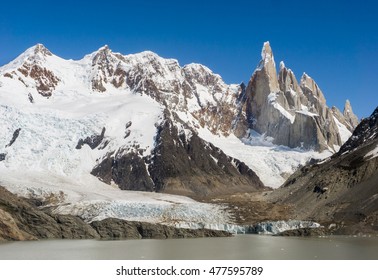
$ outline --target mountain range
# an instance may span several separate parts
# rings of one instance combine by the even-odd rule
[[[88,223],[109,218],[192,227],[230,228],[229,224],[259,221],[263,218],[310,220],[327,224],[348,222],[353,225],[357,222],[374,230],[376,211],[375,195],[377,167],[377,112],[360,122],[353,112],[350,102],[346,100],[343,112],[335,107],[328,107],[324,95],[315,81],[304,72],[298,83],[293,71],[280,62],[277,69],[270,43],[265,42],[262,49],[261,59],[247,84],[227,84],[207,67],[199,64],[180,66],[178,60],[162,58],[150,51],[127,55],[113,52],[105,46],[79,60],[64,60],[40,44],[32,47],[8,64],[0,67],[0,185],[21,196],[26,197],[38,206],[50,209],[54,215],[75,215]],[[195,201],[187,197],[203,201],[220,202],[226,196],[233,207],[231,212],[222,204],[208,204]],[[247,193],[258,194],[259,200],[251,199]],[[248,200],[245,205],[237,199]]]
[[[306,73],[302,75],[299,84],[293,72],[281,62],[278,75],[271,47],[267,41],[263,47],[261,60],[247,85],[225,84],[220,76],[201,64],[191,64],[181,67],[177,60],[162,58],[149,51],[130,55],[114,54],[107,45],[77,61],[65,60],[54,55],[43,45],[39,44],[27,50],[13,61],[0,68],[0,91],[2,118],[0,164],[7,170],[18,170],[22,168],[32,171],[77,176],[90,173],[108,184],[115,184],[122,189],[165,192],[195,196],[256,190],[264,186],[277,187],[298,167],[313,157],[322,158],[335,152],[348,138],[358,123],[348,100],[342,113],[335,107],[329,108],[319,87]]]

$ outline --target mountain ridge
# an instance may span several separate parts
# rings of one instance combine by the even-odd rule
[[[271,45],[267,41],[263,47],[261,60],[247,84],[229,85],[207,67],[196,63],[181,66],[175,59],[165,59],[149,51],[130,55],[115,53],[105,46],[77,61],[60,59],[40,44],[29,49],[15,60],[0,68],[0,183],[13,192],[22,196],[43,201],[57,214],[79,215],[85,222],[113,218],[191,226],[228,227],[229,221],[259,221],[254,213],[263,213],[265,217],[291,217],[325,222],[355,221],[353,207],[340,212],[337,199],[353,198],[354,192],[335,197],[335,203],[324,207],[335,212],[334,219],[327,219],[324,210],[316,207],[334,194],[329,188],[340,189],[339,175],[350,188],[364,184],[368,185],[368,196],[372,193],[368,180],[375,180],[377,151],[374,144],[365,144],[376,136],[374,117],[359,122],[348,100],[342,113],[337,107],[328,108],[325,96],[316,82],[305,72],[299,80],[283,61],[277,70]],[[193,202],[188,197],[207,202],[220,201],[225,197],[230,208],[226,211],[224,205]],[[369,220],[374,220],[374,213],[359,211]],[[272,191],[269,187],[277,188],[283,184],[282,188]],[[270,207],[272,201],[278,207]],[[289,216],[292,208],[295,215]],[[273,213],[265,213],[270,208]]]
[[[320,136],[329,133],[320,127],[324,124],[315,117],[317,110],[325,111],[323,121],[330,121],[333,116],[322,102],[306,113],[291,112],[289,104],[297,108],[305,97],[292,71],[281,64],[281,70],[277,76],[273,53],[267,41],[262,50],[263,58],[247,85],[227,85],[220,76],[205,66],[193,63],[182,66],[174,59],[165,59],[150,51],[127,55],[112,52],[106,45],[77,61],[60,59],[41,44],[31,47],[12,62],[0,68],[0,91],[4,114],[11,119],[15,116],[14,123],[7,126],[6,138],[11,136],[17,129],[22,128],[20,138],[26,146],[27,135],[37,135],[36,152],[31,156],[25,153],[24,157],[29,167],[41,154],[40,170],[46,163],[60,173],[71,174],[75,164],[85,166],[85,172],[103,176],[108,182],[129,180],[130,172],[118,176],[110,163],[110,173],[96,169],[104,161],[114,161],[116,155],[133,154],[134,163],[145,179],[137,184],[150,185],[150,159],[155,151],[158,128],[164,121],[170,120],[177,134],[184,130],[184,135],[198,135],[202,146],[217,142],[227,155],[238,159],[243,158],[249,171],[241,176],[247,176],[256,170],[265,185],[277,187],[287,174],[295,170],[299,164],[303,164],[311,157],[325,157],[315,153],[292,149],[290,157],[281,152],[285,147],[272,151],[274,145],[284,145],[294,148],[298,147],[334,152],[340,142],[338,128],[342,127],[346,133],[352,127],[341,113],[339,127],[333,126],[333,132],[338,141],[329,145],[326,140],[320,145],[311,142],[314,135],[322,140]],[[1,150],[3,164],[17,168],[16,155],[20,156],[17,145]],[[73,150],[79,143],[99,134],[104,129],[101,140],[95,148],[88,150],[85,144],[81,150]],[[259,122],[268,124],[266,131],[258,129],[255,122],[259,117],[255,109],[260,102],[266,110]],[[46,150],[43,146],[57,134],[69,148],[61,151],[58,143]],[[213,162],[225,179],[224,167],[209,149],[206,162]],[[269,71],[268,80],[256,82],[262,85],[253,91],[254,74]],[[46,126],[45,131],[54,131],[50,138],[35,123],[30,127],[29,117]],[[254,103],[259,90],[266,87],[265,82],[273,86],[274,91],[262,92],[260,101]],[[270,155],[267,159],[252,153],[260,148],[250,143],[263,143],[263,153]],[[170,148],[182,149],[179,135],[171,135],[170,139],[176,144]],[[272,169],[271,162],[279,162],[283,158],[273,177],[267,173]],[[191,163],[190,144],[186,144],[185,156]],[[255,179],[250,190],[261,187],[260,180]],[[322,94],[315,83],[312,90],[319,98]],[[269,134],[278,126],[284,130],[277,135]],[[65,167],[59,167],[58,157],[64,157]],[[239,152],[244,146],[248,150],[249,158]],[[290,98],[294,89],[298,90],[298,99]],[[67,138],[64,131],[60,131],[59,126],[73,133]],[[237,166],[232,166],[232,174],[241,173]],[[199,189],[188,182],[184,189]],[[260,160],[265,161],[269,171],[263,170]],[[283,136],[288,132],[293,136],[289,142]],[[202,180],[208,188],[214,180]],[[256,138],[254,129],[262,135]],[[16,126],[20,119],[25,122]],[[350,105],[347,111],[353,113]],[[303,77],[313,83],[308,76]],[[167,182],[171,182],[173,178],[167,178]],[[186,173],[177,170],[179,175]],[[40,112],[45,112],[45,118]]]

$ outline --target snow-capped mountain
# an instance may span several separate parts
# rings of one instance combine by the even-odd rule
[[[108,184],[114,184],[122,189],[155,191],[197,196],[262,189],[263,185],[278,187],[297,167],[311,158],[322,158],[329,155],[341,145],[355,125],[355,117],[349,103],[342,115],[338,109],[331,110],[325,104],[324,96],[314,81],[305,74],[298,85],[293,73],[281,63],[280,74],[276,75],[275,62],[268,42],[263,46],[262,59],[247,85],[226,85],[221,77],[203,65],[191,64],[181,67],[177,60],[162,58],[152,52],[124,55],[112,52],[107,45],[77,61],[65,60],[53,54],[41,44],[32,47],[8,64],[0,68],[0,168],[3,174],[22,171],[36,178],[52,175],[84,181],[92,174]]]

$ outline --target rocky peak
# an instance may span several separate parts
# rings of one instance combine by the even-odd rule
[[[92,55],[92,67],[93,77],[91,82],[92,84],[92,89],[99,92],[105,92],[106,88],[105,85],[110,82],[114,87],[118,88],[124,85],[126,72],[124,71],[122,66],[122,62],[124,62],[124,58],[121,54],[113,53],[107,45],[102,47]]]
[[[352,107],[349,100],[346,100],[344,108],[343,115],[348,123],[350,124],[353,129],[357,126],[359,122],[358,118],[353,112]]]
[[[290,89],[296,92],[301,92],[301,90],[298,83],[296,78],[292,70],[286,67],[283,61],[281,61],[280,64],[280,70],[278,75],[278,79],[280,87],[280,90],[284,92],[286,91],[290,91]]]
[[[295,109],[297,110],[301,109],[301,103],[305,103],[305,101],[303,101],[304,97],[302,91],[294,74],[292,70],[285,67],[284,61],[280,61],[280,70],[278,76],[278,80],[280,89],[284,94],[289,105],[291,109]]]
[[[274,139],[274,143],[291,147],[301,147],[319,150],[329,149],[334,150],[336,146],[341,146],[342,143],[339,134],[339,130],[335,121],[331,109],[327,108],[325,97],[317,84],[311,77],[304,73],[299,84],[292,70],[288,69],[282,61],[280,64],[280,69],[277,77],[273,53],[269,43],[264,44],[262,52],[262,59],[258,67],[252,76],[246,90],[247,101],[246,110],[247,121],[249,128]],[[344,116],[341,116],[340,121],[344,127]]]
[[[303,74],[300,81],[300,86],[303,92],[312,104],[317,103],[324,105],[326,104],[326,101],[324,96],[322,92],[316,82],[309,76],[305,73],[303,73]]]
[[[262,58],[256,70],[257,71],[263,71],[268,77],[269,85],[271,92],[277,92],[279,91],[279,87],[277,77],[276,64],[275,66],[274,56],[269,42],[265,42],[262,49],[261,56]]]
[[[101,47],[98,51],[94,53],[92,61],[92,66],[99,65],[108,65],[111,63],[115,63],[122,58],[120,55],[117,55],[112,52],[108,46],[109,45],[104,45],[106,46]]]
[[[35,64],[41,64],[45,62],[47,58],[53,55],[43,44],[36,44],[36,45],[32,47],[27,50],[19,57],[15,60],[22,63]]]
[[[268,41],[263,44],[262,53],[261,51],[262,62],[260,62],[260,64],[263,63],[265,65],[271,63],[273,63],[275,65],[274,57],[273,54],[269,41]]]
[[[35,88],[37,92],[43,96],[47,97],[51,96],[53,91],[60,80],[51,69],[49,63],[50,59],[53,55],[43,44],[37,44],[27,50],[10,63],[2,68],[4,71],[4,77],[13,79],[14,78],[27,87]]]
[[[36,55],[41,54],[45,56],[52,56],[52,53],[42,44],[38,43],[38,44],[34,46],[34,54]]]
[[[218,90],[221,91],[220,86],[225,86],[225,84],[222,79],[219,75],[213,73],[210,69],[203,65],[195,63],[191,63],[191,64],[186,65],[183,67],[183,71],[185,75],[185,77],[193,83],[197,83],[202,85],[205,86],[218,87]]]

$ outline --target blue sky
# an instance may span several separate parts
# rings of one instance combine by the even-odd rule
[[[203,64],[222,76],[227,83],[247,82],[259,61],[263,42],[270,41],[278,65],[281,60],[294,71],[298,80],[304,71],[315,79],[325,95],[329,106],[335,105],[342,110],[346,99],[350,100],[356,114],[360,117],[368,117],[378,104],[377,79],[378,51],[378,4],[374,1],[288,1],[269,0],[265,1],[197,1],[118,1],[114,0],[102,1],[69,1],[3,1],[1,6],[0,29],[0,65],[6,64],[29,47],[41,42],[54,53],[64,58],[79,59],[107,43],[113,51],[125,54],[151,50],[166,58],[175,58],[183,65],[194,62]]]

